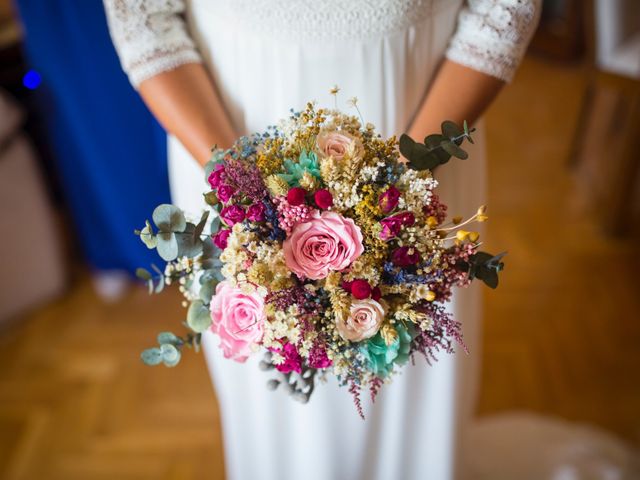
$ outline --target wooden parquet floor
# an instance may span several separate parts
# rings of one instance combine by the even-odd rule
[[[510,251],[500,290],[486,293],[486,316],[482,351],[483,373],[479,415],[521,408],[594,424],[640,446],[640,384],[637,373],[640,366],[640,292],[637,286],[637,241],[613,241],[602,236],[577,196],[565,160],[584,82],[579,69],[554,66],[530,58],[487,116],[490,169],[490,245]],[[141,287],[113,306],[98,301],[85,275],[65,298],[39,310],[0,334],[0,479],[223,479],[220,427],[215,399],[201,355],[186,355],[179,369],[145,368],[138,359],[140,349],[151,344],[157,331],[174,327],[183,314],[176,291],[151,300]]]

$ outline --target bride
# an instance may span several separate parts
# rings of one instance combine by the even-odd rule
[[[173,202],[198,217],[204,185],[202,165],[208,161],[212,145],[227,147],[240,135],[262,130],[313,98],[322,106],[334,106],[329,91],[335,84],[341,88],[339,99],[357,96],[362,116],[386,136],[407,132],[416,140],[438,131],[442,119],[475,123],[517,68],[539,18],[541,0],[257,0],[104,0],[113,39],[128,77],[169,134],[169,168]],[[481,308],[477,292],[472,289],[458,294],[449,307],[463,324],[471,355],[444,356],[432,368],[420,359],[382,390],[375,406],[367,406],[367,421],[360,420],[347,392],[331,382],[316,389],[308,405],[301,405],[265,387],[268,377],[254,365],[240,365],[223,358],[213,334],[204,335],[205,353],[221,409],[227,476],[232,479],[450,479],[459,476],[459,440],[473,406],[479,357],[476,344]],[[467,214],[483,202],[484,161],[482,148],[476,145],[468,162],[452,162],[436,174],[441,193],[452,214]]]

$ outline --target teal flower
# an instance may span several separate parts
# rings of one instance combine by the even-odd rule
[[[287,158],[284,162],[285,173],[278,175],[288,183],[290,187],[294,187],[299,186],[299,182],[305,172],[308,172],[319,180],[321,179],[317,155],[313,152],[302,151],[300,154],[297,162]]]
[[[410,356],[410,348],[414,334],[414,330],[412,324],[408,328],[401,324],[394,326],[397,333],[397,338],[388,346],[379,332],[365,343],[361,348],[361,352],[366,360],[368,369],[378,377],[383,378],[390,374],[395,364],[402,365],[406,364]]]

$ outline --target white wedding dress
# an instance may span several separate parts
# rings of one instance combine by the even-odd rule
[[[339,85],[339,107],[347,110],[346,99],[356,95],[364,120],[373,123],[384,136],[406,132],[443,57],[505,80],[510,79],[522,56],[536,24],[540,1],[534,0],[338,0],[105,0],[111,31],[125,69],[135,85],[156,74],[188,62],[205,62],[239,135],[262,130],[289,114],[289,108],[301,109],[310,99],[332,108],[331,86]],[[374,406],[366,403],[366,422],[359,418],[349,393],[332,382],[318,385],[308,405],[298,404],[280,391],[270,392],[265,387],[270,375],[258,369],[259,355],[242,365],[223,358],[213,334],[204,335],[205,351],[221,410],[227,478],[246,480],[327,479],[372,480],[415,479],[444,480],[456,477],[460,435],[474,403],[479,356],[477,337],[481,310],[477,289],[473,288],[458,294],[449,307],[462,323],[471,355],[443,356],[430,368],[421,357],[383,388]],[[476,145],[468,162],[452,161],[438,171],[439,189],[452,214],[471,214],[484,201],[484,151]],[[175,138],[169,138],[169,168],[173,201],[199,217],[205,187],[203,172]]]

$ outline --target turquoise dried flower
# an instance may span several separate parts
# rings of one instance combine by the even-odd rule
[[[361,352],[366,360],[368,369],[378,377],[383,378],[387,377],[392,371],[395,364],[402,365],[406,364],[409,359],[410,347],[413,337],[413,329],[410,325],[409,329],[402,324],[398,324],[394,326],[398,335],[390,345],[387,345],[380,332],[366,342],[361,348]]]
[[[319,180],[321,179],[321,177],[317,155],[313,152],[302,151],[300,154],[297,162],[287,159],[283,163],[286,173],[278,175],[282,178],[292,187],[299,186],[299,182],[303,175],[307,172]]]

